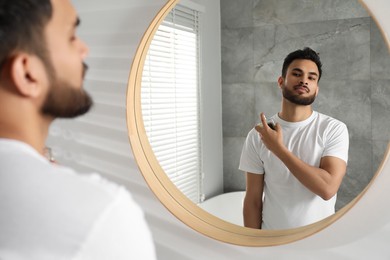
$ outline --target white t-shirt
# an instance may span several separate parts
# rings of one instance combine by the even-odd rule
[[[95,174],[81,175],[68,168],[52,164],[27,144],[13,140],[0,138],[0,260],[50,260],[65,259],[69,260],[130,259],[155,259],[155,251],[151,235],[144,218],[143,212],[124,188],[108,181]]]
[[[248,135],[242,151],[239,169],[243,171],[258,174],[264,174],[264,183],[263,220],[262,229],[284,229],[293,228],[310,224],[332,215],[335,211],[336,195],[327,202],[301,184],[283,163],[271,152],[266,147],[262,142],[258,132],[253,128]],[[319,167],[320,161],[322,157],[329,156],[337,157],[347,162],[348,158],[349,137],[347,128],[345,124],[333,118],[314,111],[308,119],[300,122],[287,122],[283,120],[277,115],[272,116],[273,120],[281,125],[283,133],[283,140],[286,147],[290,151],[303,161],[313,166]]]

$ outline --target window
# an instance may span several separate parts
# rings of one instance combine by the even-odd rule
[[[143,72],[141,94],[142,113],[147,135],[152,148],[161,166],[175,185],[190,199],[196,203],[200,203],[202,191],[201,161],[200,108],[199,51],[199,12],[178,4],[168,15],[158,29],[155,35],[146,58]]]

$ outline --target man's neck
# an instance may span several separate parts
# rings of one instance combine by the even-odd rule
[[[305,106],[292,103],[286,100],[284,100],[283,99],[281,112],[279,112],[279,117],[285,121],[290,122],[298,122],[303,121],[311,116],[313,111],[311,105],[307,105]]]
[[[45,142],[47,137],[50,124],[52,120],[48,118],[43,118],[41,117],[38,119],[30,114],[30,117],[26,116],[14,117],[0,117],[0,138],[4,138],[16,140],[23,142],[31,146],[39,153],[43,154],[45,146]]]

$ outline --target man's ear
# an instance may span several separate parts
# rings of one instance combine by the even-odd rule
[[[284,79],[281,75],[278,79],[278,84],[280,88],[281,88],[284,82]]]
[[[44,75],[43,65],[39,58],[33,55],[26,53],[18,53],[12,58],[10,66],[10,76],[14,86],[16,90],[22,95],[28,97],[35,97],[39,96],[42,90],[42,84],[44,80],[45,73]]]
[[[317,87],[315,95],[317,98],[317,96],[319,92],[320,88],[317,84]]]

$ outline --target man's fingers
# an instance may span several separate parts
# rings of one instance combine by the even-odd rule
[[[263,112],[260,114],[260,118],[264,128],[265,126],[266,128],[267,123],[266,122],[266,118]]]

